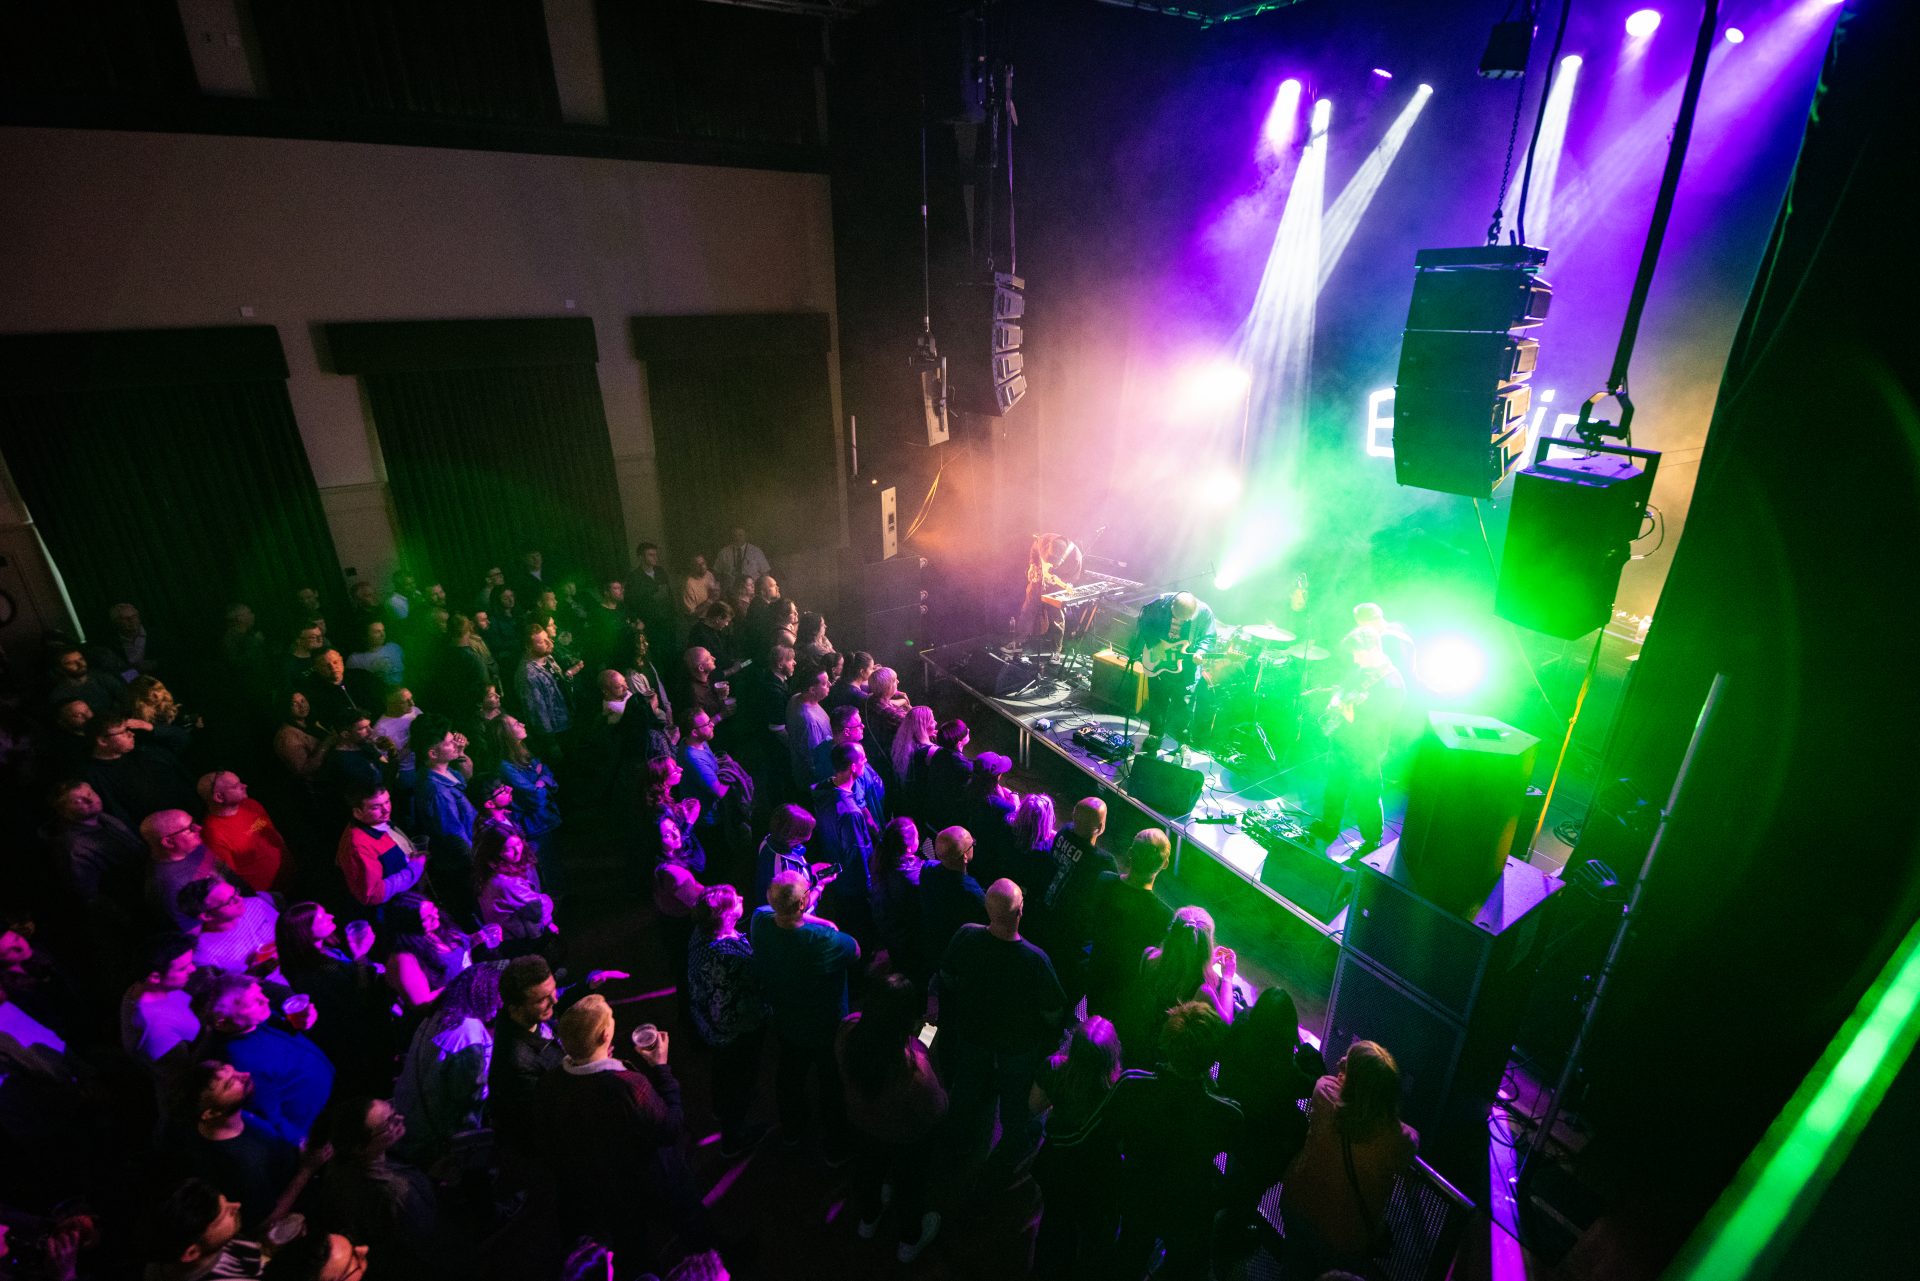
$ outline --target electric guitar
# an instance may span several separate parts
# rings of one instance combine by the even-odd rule
[[[1140,670],[1150,679],[1163,676],[1179,676],[1188,673],[1194,653],[1192,640],[1175,641],[1164,639],[1148,643],[1139,659]]]
[[[1318,718],[1318,724],[1323,734],[1331,736],[1344,726],[1354,724],[1357,708],[1367,702],[1375,685],[1392,669],[1382,667],[1368,670],[1358,686],[1342,686],[1335,689],[1325,709]]]

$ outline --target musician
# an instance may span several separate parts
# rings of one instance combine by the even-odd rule
[[[1147,735],[1141,750],[1159,752],[1169,732],[1178,743],[1188,743],[1194,687],[1215,621],[1210,608],[1191,593],[1181,592],[1158,595],[1143,606],[1127,653],[1148,676]]]
[[[1036,534],[1030,547],[1025,596],[1016,625],[1017,633],[1022,642],[1029,637],[1043,637],[1037,648],[1041,653],[1058,653],[1065,642],[1065,609],[1045,603],[1045,595],[1070,588],[1080,581],[1084,565],[1083,553],[1071,539],[1054,532]]]
[[[1339,641],[1338,658],[1344,665],[1341,682],[1320,721],[1331,743],[1320,817],[1310,830],[1329,839],[1339,835],[1347,808],[1352,807],[1363,841],[1361,853],[1378,846],[1383,836],[1384,819],[1382,771],[1396,721],[1405,698],[1404,678],[1382,646],[1382,632],[1370,617],[1362,621],[1356,609],[1357,626]]]

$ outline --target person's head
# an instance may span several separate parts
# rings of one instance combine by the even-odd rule
[[[389,717],[404,717],[414,710],[414,698],[409,688],[397,687],[387,693],[384,705],[385,715]]]
[[[1046,850],[1052,847],[1056,832],[1054,805],[1051,797],[1043,793],[1036,792],[1023,795],[1020,799],[1013,824],[1014,837],[1020,848],[1032,850]]]
[[[690,560],[688,570],[689,577],[696,578],[704,578],[709,572],[708,562],[704,554],[694,553]]]
[[[97,759],[105,761],[116,760],[133,752],[136,746],[134,733],[123,716],[105,714],[96,716],[87,724],[84,734],[90,740],[92,755]]]
[[[651,822],[650,834],[654,839],[654,845],[658,858],[664,862],[680,862],[687,856],[686,837],[679,819],[672,813],[662,811]]]
[[[527,635],[526,645],[527,653],[534,658],[545,658],[552,655],[554,648],[554,638],[544,627],[537,627],[530,630]]]
[[[141,629],[141,616],[137,607],[131,603],[122,602],[112,606],[109,612],[109,621],[116,635],[126,638],[137,636]]]
[[[890,1083],[905,1076],[913,1066],[907,1056],[909,1039],[918,1033],[924,1021],[924,1003],[915,985],[902,974],[888,973],[871,985],[861,1006],[859,1018],[847,1034],[845,1060],[847,1083],[857,1092],[870,1098],[883,1092]]]
[[[598,683],[601,698],[605,702],[621,702],[629,697],[630,691],[627,680],[622,672],[609,669],[601,672]]]
[[[534,759],[529,740],[529,733],[523,721],[510,715],[503,714],[491,720],[488,731],[491,736],[491,746],[497,759],[523,766],[529,765]]]
[[[387,642],[385,623],[378,619],[370,619],[361,627],[361,652],[373,652],[382,648]]]
[[[830,712],[830,723],[834,741],[838,743],[861,743],[864,737],[864,722],[858,707],[851,704],[843,704]]]
[[[262,1274],[262,1281],[359,1281],[366,1273],[371,1249],[365,1245],[357,1245],[343,1234],[308,1232],[278,1250]]]
[[[391,793],[384,787],[376,787],[363,793],[354,800],[352,813],[355,820],[365,825],[377,828],[390,822],[392,812]]]
[[[56,672],[65,679],[71,681],[85,680],[89,674],[89,666],[82,650],[75,646],[66,646],[56,650],[53,655],[53,665]]]
[[[313,618],[319,615],[321,608],[321,595],[316,587],[309,585],[297,588],[294,594],[295,606],[302,617]]]
[[[316,622],[307,622],[298,627],[294,636],[294,644],[297,650],[303,653],[311,654],[325,646],[324,628]]]
[[[889,699],[898,692],[899,686],[898,673],[893,668],[880,666],[873,669],[866,679],[870,697]]]
[[[771,814],[769,831],[774,842],[784,848],[790,848],[803,844],[812,837],[815,826],[815,819],[809,811],[797,805],[785,804]]]
[[[127,696],[128,706],[135,717],[157,723],[171,723],[178,714],[177,704],[171,691],[156,676],[140,676],[129,685]]]
[[[1011,771],[1012,763],[1009,757],[994,752],[982,752],[973,758],[973,765],[967,781],[969,791],[982,798],[992,795],[1003,787],[1005,776]]]
[[[236,602],[228,606],[224,612],[223,617],[227,631],[237,635],[244,635],[253,631],[256,621],[254,613],[248,604]]]
[[[27,916],[10,914],[0,917],[0,968],[12,968],[24,965],[33,955],[31,937],[36,931],[36,924]]]
[[[896,732],[896,743],[903,738],[915,747],[933,743],[937,726],[935,714],[930,706],[922,704],[908,710],[900,728]],[[896,762],[902,754],[896,750]]]
[[[625,591],[623,581],[617,577],[609,577],[600,585],[599,600],[604,607],[611,608],[624,604]]]
[[[474,883],[478,888],[497,876],[527,879],[532,873],[532,860],[526,842],[519,834],[497,823],[482,824],[473,837]]]
[[[817,611],[805,611],[799,615],[796,630],[796,638],[800,645],[816,644],[821,641],[825,633],[825,618]]]
[[[963,751],[970,740],[970,734],[967,724],[958,717],[940,723],[937,728],[934,740],[939,747],[952,751]]]
[[[338,651],[331,648],[325,648],[315,652],[313,659],[313,671],[316,676],[330,684],[338,685],[343,682],[345,670],[344,659]]]
[[[58,702],[54,711],[54,722],[57,728],[66,734],[83,735],[87,725],[94,717],[94,710],[84,698],[71,697]]]
[[[187,1277],[195,1273],[239,1234],[242,1212],[239,1202],[226,1199],[213,1184],[198,1178],[187,1179],[150,1210],[143,1225],[143,1255],[146,1262],[155,1265],[162,1275]]]
[[[334,1149],[335,1159],[347,1165],[366,1165],[384,1156],[406,1133],[405,1118],[394,1106],[391,1100],[352,1094],[331,1107],[325,1120],[325,1131]]]
[[[499,985],[503,1011],[509,1020],[517,1026],[530,1027],[551,1018],[556,1010],[558,985],[547,961],[536,953],[510,959],[502,970]]]
[[[677,761],[671,756],[660,756],[647,762],[642,781],[643,797],[650,808],[662,808],[671,798],[672,789],[680,783],[684,774]]]
[[[715,734],[715,725],[711,716],[699,707],[689,706],[680,710],[677,717],[681,731],[683,743],[698,745],[711,742]]]
[[[185,989],[196,968],[194,961],[195,940],[187,934],[168,932],[147,938],[141,949],[141,966],[144,984],[154,991],[179,991]]]
[[[1242,1088],[1243,1082],[1255,1080],[1272,1081],[1285,1074],[1301,1046],[1297,1005],[1290,993],[1277,985],[1262,990],[1251,1006],[1236,1017],[1222,1054],[1220,1082],[1223,1091],[1231,1097],[1242,1097],[1227,1087]]]
[[[1174,619],[1181,622],[1190,621],[1196,616],[1199,608],[1199,601],[1192,593],[1182,592],[1175,596],[1170,610]]]
[[[989,927],[995,934],[1010,938],[1017,934],[1024,907],[1024,895],[1018,884],[1009,878],[1002,878],[993,882],[986,890],[985,898]]]
[[[800,691],[806,701],[817,705],[823,703],[831,692],[831,675],[825,670],[817,670]]]
[[[1211,915],[1203,908],[1189,905],[1176,910],[1159,945],[1159,956],[1152,968],[1151,984],[1156,1002],[1161,1007],[1195,996],[1205,980],[1212,961],[1215,943],[1215,926]]]
[[[1127,853],[1125,877],[1128,883],[1141,888],[1151,888],[1156,877],[1166,866],[1171,856],[1171,843],[1166,833],[1158,828],[1148,828],[1136,833]]]
[[[957,871],[963,871],[972,858],[974,849],[974,838],[966,828],[955,825],[942,830],[935,836],[935,856],[942,866]]]
[[[786,870],[775,875],[769,884],[767,892],[768,905],[772,908],[776,921],[791,923],[799,920],[812,905],[812,886],[806,875],[798,870]]]
[[[1075,1022],[1063,1047],[1050,1058],[1054,1076],[1048,1092],[1057,1104],[1070,1100],[1080,1105],[1082,1115],[1112,1088],[1122,1071],[1121,1044],[1111,1022],[1099,1015],[1090,1015],[1084,1020]]]
[[[573,1005],[560,1016],[555,1025],[555,1032],[569,1058],[578,1064],[609,1057],[614,1025],[613,1011],[605,998],[597,994],[590,994]]]
[[[447,639],[453,645],[464,646],[475,634],[475,619],[464,613],[454,612],[449,615],[447,629]]]
[[[204,933],[221,933],[231,930],[242,917],[245,907],[241,893],[233,884],[220,877],[208,876],[195,879],[181,888],[176,900],[182,916],[197,918]]]
[[[723,600],[713,600],[701,612],[701,619],[707,626],[717,631],[727,630],[734,620],[734,612],[732,606]]]
[[[836,651],[830,650],[821,655],[818,660],[819,665],[828,677],[831,684],[838,684],[846,661],[844,656]]]
[[[770,650],[770,668],[783,682],[792,678],[797,665],[797,652],[793,647],[785,644],[776,644]]]
[[[470,1021],[484,1025],[491,1024],[503,1007],[500,985],[501,967],[494,963],[483,962],[470,965],[448,982],[429,1015],[434,1034],[451,1031]]]
[[[1204,1077],[1217,1061],[1228,1027],[1211,1002],[1204,1000],[1191,1000],[1174,1005],[1168,1012],[1160,1040],[1162,1052],[1170,1071],[1189,1079]]]
[[[198,781],[196,790],[211,813],[232,814],[248,794],[245,785],[238,775],[230,771],[214,771],[202,776]]]
[[[502,706],[502,698],[499,686],[490,683],[484,687],[479,706],[479,710],[484,717],[490,717],[497,716]]]
[[[275,941],[282,969],[290,972],[321,959],[321,949],[333,936],[338,924],[329,910],[319,903],[310,901],[293,904],[281,913],[275,923]]]
[[[868,681],[876,666],[873,656],[865,651],[855,650],[846,655],[842,670],[837,679],[843,683],[858,683]]]
[[[770,601],[779,599],[780,595],[779,585],[773,575],[769,573],[761,576],[758,582],[758,594],[761,599]]]
[[[408,746],[419,765],[428,768],[437,768],[446,766],[459,757],[461,750],[447,717],[428,712],[416,717],[408,732]]]
[[[97,792],[90,783],[79,779],[66,779],[56,785],[52,793],[52,809],[58,820],[71,824],[93,824],[102,812],[103,804]]]
[[[543,570],[544,562],[543,551],[530,547],[523,549],[521,556],[522,565],[525,571],[530,574],[540,574]]]
[[[1358,1140],[1399,1122],[1400,1079],[1397,1062],[1384,1047],[1372,1041],[1356,1040],[1348,1048],[1339,1065],[1340,1099],[1335,1121],[1346,1136]]]
[[[1104,802],[1096,797],[1086,797],[1075,804],[1072,820],[1074,832],[1090,846],[1096,844],[1104,833],[1107,820],[1107,808]]]
[[[290,693],[287,705],[287,714],[289,719],[297,723],[305,723],[311,715],[311,704],[306,694],[298,689]]]
[[[747,532],[744,527],[736,525],[729,528],[729,545],[738,547],[744,545],[747,541]]]
[[[268,1021],[272,1014],[272,1007],[258,980],[249,975],[224,972],[215,975],[194,998],[193,1007],[203,1026],[221,1036],[236,1037],[247,1035]]]
[[[636,551],[642,566],[649,570],[656,569],[660,561],[660,550],[656,543],[648,542],[642,542],[637,545]]]
[[[185,858],[201,845],[200,825],[185,811],[173,809],[157,811],[141,821],[140,831],[155,862],[172,862]]]
[[[378,600],[378,589],[373,579],[361,579],[354,582],[350,589],[350,596],[355,608],[362,610],[369,610],[376,608]]]
[[[859,743],[835,742],[828,754],[835,782],[844,787],[863,773],[866,767],[866,753]]]
[[[688,673],[695,681],[704,683],[715,669],[717,665],[712,653],[702,647],[694,646],[685,653],[684,660]]]
[[[735,929],[744,911],[744,901],[734,887],[724,883],[707,889],[692,906],[693,923],[698,932],[708,937],[729,933]]]
[[[373,740],[372,719],[366,713],[356,711],[349,713],[339,721],[338,730],[344,741],[355,746],[371,744]]]
[[[899,870],[916,862],[919,843],[918,828],[913,819],[902,816],[891,820],[882,832],[876,853],[877,871]]]
[[[253,1093],[253,1082],[250,1074],[218,1060],[203,1060],[185,1068],[175,1086],[180,1118],[191,1125],[216,1126],[232,1121]]]
[[[417,939],[437,934],[442,927],[443,919],[437,902],[421,893],[411,891],[394,897],[387,905],[387,921],[395,937]]]

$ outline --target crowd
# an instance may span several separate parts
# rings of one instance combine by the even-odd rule
[[[94,644],[54,639],[37,674],[8,691],[3,764],[11,821],[0,920],[0,1124],[16,1153],[0,1181],[0,1277],[350,1278],[726,1276],[728,1266],[779,1276],[778,1242],[727,1216],[689,1155],[709,1132],[729,1164],[772,1145],[847,1182],[851,1231],[911,1264],[983,1198],[1030,1179],[1043,1207],[1028,1262],[1047,1277],[1193,1277],[1264,1242],[1260,1198],[1282,1182],[1286,1259],[1298,1276],[1367,1268],[1383,1247],[1388,1187],[1413,1154],[1390,1055],[1359,1041],[1329,1075],[1283,989],[1247,994],[1207,912],[1158,897],[1169,839],[1151,828],[1110,854],[1103,802],[1082,799],[1061,824],[1049,795],[1008,790],[1010,762],[902,691],[899,674],[832,642],[825,617],[786,598],[766,556],[737,528],[727,546],[674,574],[649,543],[621,575],[558,578],[532,548],[467,589],[397,572],[388,593],[359,581],[339,617],[306,585],[269,610],[234,603],[216,638],[197,644],[149,633],[135,604],[116,605]],[[641,998],[579,935],[579,887],[609,863],[636,900],[625,924],[669,979],[674,1011],[616,1038],[615,1005]]]

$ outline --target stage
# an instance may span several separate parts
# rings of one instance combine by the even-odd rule
[[[1124,715],[1095,704],[1084,657],[1062,675],[997,695],[980,670],[980,654],[997,654],[999,637],[983,637],[931,649],[921,654],[929,686],[955,686],[1006,721],[1016,733],[1016,765],[1034,769],[1040,752],[1050,754],[1088,779],[1103,798],[1124,804],[1167,832],[1173,843],[1171,873],[1184,880],[1212,880],[1194,861],[1195,855],[1325,939],[1337,941],[1345,929],[1345,911],[1363,838],[1350,826],[1325,843],[1303,831],[1315,820],[1326,754],[1324,743],[1312,727],[1295,743],[1274,743],[1276,760],[1259,751],[1235,761],[1198,748],[1168,749],[1167,757],[1203,775],[1198,799],[1188,814],[1176,815],[1155,806],[1131,777],[1132,751],[1107,759],[1074,740],[1084,728],[1125,738],[1136,749],[1145,735],[1144,721]],[[1262,844],[1244,826],[1250,815],[1268,817],[1270,826],[1298,834]],[[1389,810],[1385,840],[1398,836],[1398,813]]]

